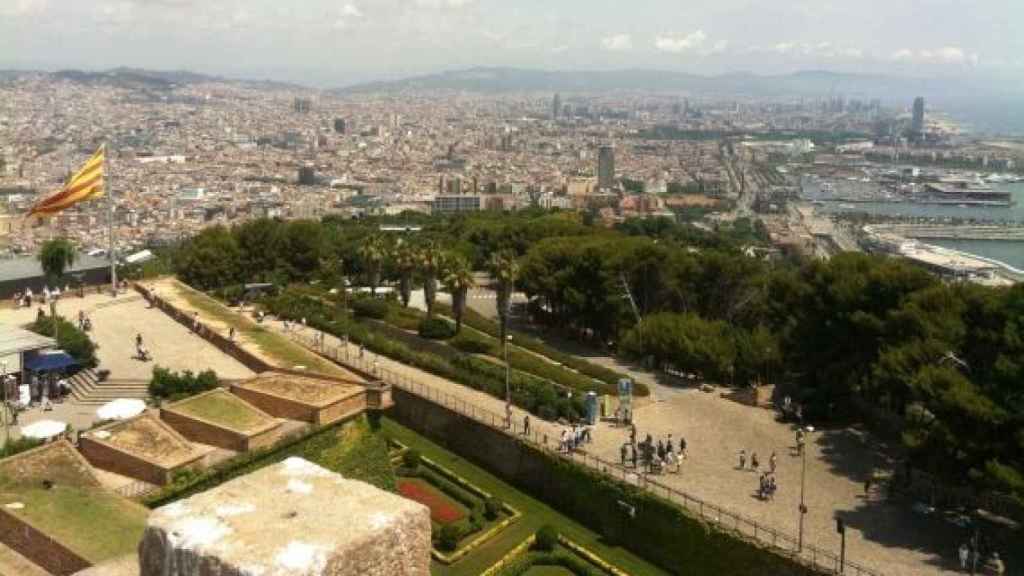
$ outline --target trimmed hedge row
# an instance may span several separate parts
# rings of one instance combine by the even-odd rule
[[[305,317],[312,327],[337,336],[347,336],[350,341],[364,346],[373,352],[413,366],[500,398],[505,396],[505,367],[459,352],[453,348],[437,342],[422,339],[400,329],[375,320],[351,321],[336,307],[332,307],[320,300],[291,291],[287,291],[276,298],[267,299],[264,304],[272,313],[282,318],[293,319]],[[512,399],[515,404],[543,419],[565,418],[574,419],[584,414],[583,395],[577,395],[570,399],[561,397],[555,387],[548,382],[528,374],[513,370],[511,377]]]
[[[556,566],[564,568],[576,576],[606,576],[605,572],[594,567],[582,559],[568,552],[560,550],[549,552],[531,552],[513,561],[505,568],[498,572],[496,576],[522,576],[533,568],[541,566]]]
[[[583,375],[603,382],[616,388],[619,380],[629,376],[563,352],[531,336],[511,330],[515,345],[536,353],[569,367]],[[463,323],[496,339],[500,338],[500,328],[497,323],[470,309],[466,309],[463,318]],[[634,394],[638,396],[646,396],[650,393],[645,385],[634,381]],[[450,316],[452,312],[450,306],[439,303],[435,305],[438,312]]]

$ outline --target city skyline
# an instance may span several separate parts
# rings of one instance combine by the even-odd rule
[[[321,86],[334,86],[477,66],[505,66],[548,69],[604,69],[649,68],[712,74],[751,70],[772,75],[808,69],[939,77],[985,76],[1020,77],[1024,42],[1010,25],[1024,16],[1024,8],[1007,0],[988,2],[984,10],[966,10],[954,3],[927,1],[889,3],[789,2],[784,5],[749,5],[738,0],[729,0],[710,6],[681,6],[659,0],[647,0],[627,5],[591,5],[573,0],[550,6],[530,1],[507,4],[486,0],[353,0],[339,3],[305,2],[299,10],[261,1],[204,3],[193,0],[91,0],[72,3],[55,0],[16,0],[0,9],[0,68],[102,69],[120,66],[188,70],[239,77],[262,77]]]

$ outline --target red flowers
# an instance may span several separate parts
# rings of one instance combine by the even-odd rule
[[[421,503],[430,509],[432,521],[442,525],[453,523],[462,519],[467,515],[445,495],[429,484],[419,479],[399,478],[397,482],[398,492],[405,498]]]

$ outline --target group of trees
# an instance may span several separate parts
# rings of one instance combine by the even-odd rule
[[[348,221],[329,218],[322,222],[257,220],[232,229],[210,228],[180,248],[175,261],[181,277],[205,290],[247,281],[318,282],[340,287],[344,277],[374,288],[385,283],[396,287],[404,303],[415,286],[423,287],[430,311],[439,284],[454,295],[456,320],[473,283],[471,270],[490,271],[497,290],[504,337],[509,299],[514,288],[528,294],[533,320],[567,335],[726,383],[771,382],[805,406],[805,415],[823,421],[883,415],[901,422],[902,437],[915,463],[952,480],[1024,494],[1024,286],[1005,289],[946,283],[906,262],[860,254],[844,254],[825,262],[783,258],[769,261],[749,256],[741,248],[765,241],[763,228],[747,220],[713,232],[663,220],[629,221],[613,229],[588,225],[575,214],[533,211],[518,214],[445,217],[403,216],[399,221],[423,227],[419,232],[390,237],[379,233],[379,220]]]

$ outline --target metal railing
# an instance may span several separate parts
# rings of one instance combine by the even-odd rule
[[[571,461],[670,501],[721,530],[735,535],[805,564],[813,569],[827,573],[861,576],[882,576],[881,572],[866,567],[847,558],[842,563],[839,555],[804,542],[802,547],[795,536],[674,488],[665,485],[640,472],[631,470],[588,453],[584,450],[566,451],[559,450],[559,441],[532,427],[526,432],[522,423],[514,419],[510,422],[502,415],[383,367],[372,358],[377,355],[370,353],[351,353],[347,347],[325,345],[323,341],[295,332],[289,332],[288,336],[294,341],[336,362],[375,376],[386,383],[449,409],[461,415],[506,434],[546,452]]]

